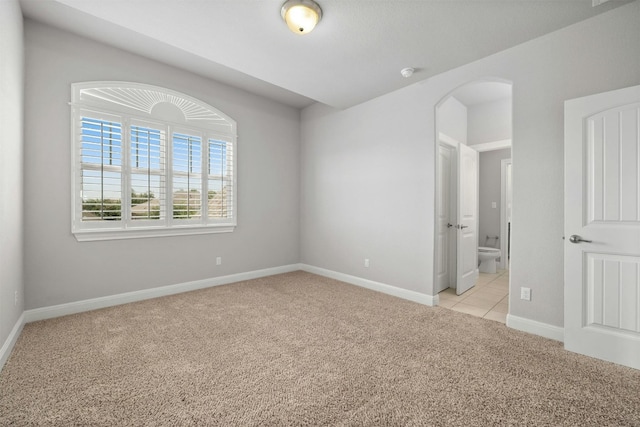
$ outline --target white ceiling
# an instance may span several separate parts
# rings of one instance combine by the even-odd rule
[[[511,84],[498,82],[485,81],[483,82],[475,82],[456,89],[452,95],[454,97],[460,102],[468,107],[480,104],[511,98],[512,94],[512,88]]]
[[[155,59],[300,108],[317,101],[338,108],[346,108],[508,48],[622,5],[633,0],[612,0],[593,8],[590,0],[317,0],[323,10],[323,19],[312,33],[302,36],[291,33],[279,16],[283,0],[21,0],[24,16]],[[417,68],[412,78],[404,79],[399,72],[404,66]]]

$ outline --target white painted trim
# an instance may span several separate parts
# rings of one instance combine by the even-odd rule
[[[440,254],[438,237],[441,232],[439,228],[440,224],[437,218],[444,207],[440,205],[443,197],[439,196],[444,192],[451,194],[451,188],[453,185],[454,165],[454,155],[457,160],[457,153],[456,148],[442,141],[438,141],[439,150],[435,165],[436,173],[436,182],[435,186],[436,190],[435,207],[436,217],[435,224],[434,255],[435,253],[434,265],[439,265],[440,261],[446,265],[447,271],[444,285],[443,287],[438,276],[438,269],[434,269],[434,277],[433,294],[440,292],[445,289],[455,285],[453,274],[455,267],[455,234],[451,233],[449,229],[446,230],[448,243],[447,245],[448,251],[444,254]],[[440,160],[442,150],[447,150],[449,155],[448,160],[450,173],[446,180],[442,179]],[[449,197],[449,203],[446,207],[449,213],[448,222],[456,222],[451,218],[455,216],[455,207],[451,197]],[[438,258],[442,256],[442,261]]]
[[[484,143],[478,144],[470,144],[469,146],[479,152],[491,151],[496,150],[507,148],[511,148],[512,144],[512,139],[504,139],[506,140],[501,140]]]
[[[0,349],[0,372],[8,360],[17,340],[21,333],[25,323],[25,316],[23,312],[19,318],[9,335]]]
[[[500,242],[501,255],[499,265],[499,269],[508,269],[509,265],[507,264],[508,256],[509,234],[507,219],[507,201],[508,197],[507,190],[507,165],[512,165],[512,159],[501,159],[501,193],[500,216]],[[511,199],[512,201],[512,194]]]
[[[365,288],[415,302],[429,306],[436,306],[439,302],[439,295],[433,296],[397,287],[342,273],[326,269],[305,264],[299,264],[301,270],[311,273],[334,279]]]
[[[533,320],[515,316],[508,313],[506,320],[506,325],[511,328],[537,335],[547,338],[562,342],[564,342],[564,328],[540,322]]]
[[[451,171],[451,175],[448,188],[450,205],[450,218],[452,223],[456,221],[457,215],[457,184],[459,176],[458,173],[458,148],[461,143],[444,133],[437,131],[438,141],[436,145],[436,159],[434,168],[435,178],[434,205],[438,213],[438,205],[441,199],[440,194],[443,190],[441,187],[439,178],[440,174],[439,155],[439,149],[441,145],[448,147],[451,151],[451,159],[450,163]],[[447,260],[449,272],[449,287],[454,288],[456,287],[457,276],[456,272],[457,268],[457,241],[455,233],[450,233],[449,238],[449,250],[447,254]],[[438,245],[437,239],[438,239],[437,233],[434,233],[434,252],[433,265],[438,265],[438,255],[437,251]],[[438,291],[437,269],[434,268],[433,275],[433,285],[431,292],[437,295]],[[434,231],[438,226],[438,219],[434,216]]]
[[[438,132],[439,141],[449,145],[457,148],[460,143],[455,139],[442,132]]]
[[[157,119],[153,111],[158,104],[168,103],[180,110],[183,116],[179,118],[178,124],[190,126],[196,124],[201,127],[226,135],[237,136],[237,124],[235,120],[216,108],[203,101],[183,93],[159,86],[133,82],[119,81],[91,81],[71,83],[71,107],[76,106],[110,110],[119,114],[130,115],[141,115],[147,118]]]
[[[24,311],[24,319],[26,323],[94,310],[139,301],[222,285],[300,270],[300,264],[292,264],[283,266],[264,269],[218,277],[194,281],[119,294],[46,307],[28,310]]]
[[[94,229],[76,230],[72,232],[78,242],[93,241],[99,241],[123,239],[148,238],[155,237],[165,237],[181,235],[189,235],[221,233],[233,232],[235,228],[235,223],[232,225],[203,225],[181,226],[171,226],[152,228],[135,228],[119,229],[115,230],[111,229]]]

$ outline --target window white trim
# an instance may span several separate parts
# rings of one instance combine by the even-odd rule
[[[80,230],[74,232],[74,235],[78,242],[91,241],[115,240],[141,238],[160,237],[183,235],[211,234],[233,232],[236,225],[220,226],[222,225],[202,226],[185,225],[187,226],[157,227],[143,227],[124,229]]]
[[[72,232],[78,241],[122,239],[164,236],[232,232],[237,224],[237,195],[236,122],[222,112],[199,100],[172,90],[144,84],[124,82],[86,82],[71,84],[72,188]],[[176,171],[185,166],[172,158],[178,148],[174,139],[177,132],[200,137],[199,144],[194,146],[194,164],[189,150],[188,175],[197,179],[186,186],[186,211],[174,204],[174,196],[178,190],[173,176],[186,176],[188,172]],[[139,161],[138,152],[132,153],[134,126],[143,126],[158,131],[154,140],[154,166],[150,154],[145,158],[148,166],[133,166],[133,158]],[[140,209],[134,211],[132,203],[140,194],[131,195],[136,190],[135,179],[150,177],[145,196],[149,202],[144,218],[140,219]],[[118,123],[120,141],[110,133],[106,138],[100,122],[99,138],[86,135],[97,122],[89,124],[88,119]],[[224,147],[216,153],[209,152],[214,141]],[[192,193],[198,193],[195,211],[191,212]],[[219,167],[219,174],[210,175],[214,160]],[[182,211],[192,218],[184,219],[173,218]],[[209,216],[209,206],[214,206],[217,217]],[[106,152],[117,160],[112,163],[106,161]],[[105,189],[109,181],[113,182],[109,195]],[[109,201],[113,209],[108,216],[106,208]],[[208,185],[216,185],[216,194]],[[100,140],[94,144],[89,139]],[[151,145],[149,135],[146,144]],[[92,182],[90,175],[96,175]]]

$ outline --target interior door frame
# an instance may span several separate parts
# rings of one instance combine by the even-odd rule
[[[479,164],[477,154],[474,149],[463,144],[441,132],[438,136],[438,153],[441,145],[446,145],[452,148],[451,165],[451,176],[449,190],[450,215],[451,221],[456,222],[456,228],[452,227],[448,236],[449,240],[448,250],[449,288],[455,288],[457,295],[474,286],[478,276],[477,255],[478,211],[478,168]],[[476,196],[475,215],[475,223],[473,227],[475,231],[475,250],[473,280],[473,285],[466,286],[468,275],[460,276],[458,269],[460,268],[460,254],[459,240],[462,230],[457,227],[462,223],[459,210],[460,196],[460,163],[461,149],[463,145],[476,154],[476,163],[475,192]],[[440,290],[437,282],[438,276],[438,258],[441,254],[437,250],[438,221],[436,218],[434,261],[434,290],[437,294]],[[439,159],[435,163],[436,173],[436,182],[435,213],[439,212],[439,205],[440,197],[439,192],[443,190],[438,177],[440,176]],[[460,291],[459,286],[463,286],[464,290]]]
[[[509,164],[513,169],[512,158],[501,160],[501,199],[500,230],[500,245],[501,255],[499,265],[499,269],[508,269],[508,256],[510,244],[510,238],[507,217],[508,206],[507,199],[509,189],[507,185],[507,168]],[[510,174],[513,174],[512,169]]]
[[[451,149],[451,177],[449,183],[449,210],[451,221],[455,221],[454,219],[457,215],[457,185],[458,163],[457,159],[459,142],[443,133],[438,133],[438,141],[436,145],[438,152],[441,145],[445,145]],[[447,261],[449,272],[449,287],[455,287],[456,283],[457,256],[457,242],[455,233],[449,233],[448,240],[448,246]],[[436,207],[435,212],[439,211],[440,198],[438,193],[442,190],[439,178],[440,174],[439,161],[436,161],[435,167],[436,169]],[[438,259],[437,246],[437,241],[435,245],[434,280],[434,289],[435,293],[439,292],[437,281],[437,265]],[[437,229],[436,231],[436,240],[437,238]]]
[[[456,213],[456,251],[457,264],[456,269],[456,294],[460,295],[472,288],[476,285],[479,274],[478,244],[479,222],[479,153],[473,147],[461,143],[458,148],[457,164],[458,164],[456,199],[457,208]],[[471,175],[469,165],[464,161],[473,158]],[[465,242],[471,237],[471,254],[466,250],[470,247]],[[467,185],[469,176],[473,176],[471,180],[472,186]],[[464,209],[462,205],[471,205],[472,209]],[[467,203],[470,199],[476,202],[472,204]]]

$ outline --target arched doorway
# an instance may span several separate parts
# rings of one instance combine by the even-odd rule
[[[508,308],[508,271],[510,224],[510,186],[512,86],[510,82],[498,79],[484,79],[468,83],[453,90],[436,105],[436,193],[434,283],[435,293],[439,293],[440,305],[484,317],[495,308],[505,313],[490,313],[494,320],[505,321]],[[477,258],[479,249],[482,254],[482,266]],[[481,289],[493,295],[480,294]],[[487,252],[491,259],[485,262]]]

